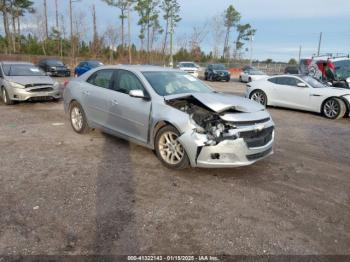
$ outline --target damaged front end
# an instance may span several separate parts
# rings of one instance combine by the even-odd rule
[[[210,104],[205,104],[205,97],[197,96],[195,94],[167,100],[167,104],[189,115],[190,128],[179,137],[180,142],[183,144],[190,159],[192,166],[205,167],[229,167],[249,165],[260,159],[272,154],[272,147],[274,136],[274,124],[268,112],[262,108],[256,108],[256,104],[251,104],[254,108],[252,112],[249,106],[251,101],[246,101],[232,105],[222,103]]]

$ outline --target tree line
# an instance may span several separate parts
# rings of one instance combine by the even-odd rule
[[[112,63],[117,60],[124,63],[142,62],[147,63],[159,63],[166,64],[181,60],[193,60],[197,62],[218,61],[229,61],[233,59],[241,59],[244,52],[243,48],[256,32],[249,24],[241,24],[241,14],[231,5],[222,13],[215,16],[211,19],[206,20],[203,24],[193,26],[191,33],[173,36],[182,19],[180,15],[181,8],[177,0],[99,0],[115,10],[116,16],[120,22],[118,26],[114,24],[107,24],[104,31],[100,32],[97,25],[99,17],[96,13],[96,9],[93,4],[89,9],[92,23],[86,21],[86,10],[78,12],[76,6],[80,4],[81,0],[68,0],[69,20],[59,8],[64,9],[58,5],[58,0],[41,0],[38,5],[34,6],[34,2],[30,0],[0,0],[0,12],[3,24],[4,34],[0,36],[0,53],[13,54],[23,54],[57,56],[81,57],[102,58]],[[204,40],[211,41],[207,38],[212,38],[213,44],[212,50],[208,53],[201,51]],[[55,19],[48,19],[48,3],[53,3]],[[26,26],[25,30],[21,30],[24,19],[30,19],[31,27]],[[132,35],[138,34],[139,43],[134,43]],[[132,19],[137,19],[137,28],[133,28]],[[87,36],[88,27],[92,28],[92,36]],[[54,21],[54,25],[49,26]]]

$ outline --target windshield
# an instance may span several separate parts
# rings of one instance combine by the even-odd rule
[[[193,63],[180,63],[180,67],[193,68],[195,68],[197,66]]]
[[[89,66],[90,66],[94,68],[96,67],[103,66],[103,63],[98,61],[90,61],[88,62]]]
[[[261,71],[257,70],[250,70],[249,73],[251,75],[265,75],[265,73]]]
[[[194,77],[188,74],[179,72],[158,72],[143,72],[143,74],[157,94],[161,96],[165,96],[177,94],[194,93],[203,93],[214,92],[210,88]]]
[[[342,61],[338,61],[334,63],[335,67],[335,73],[337,78],[341,80],[345,80],[346,78],[350,77],[350,60],[344,60]]]
[[[225,66],[220,64],[215,64],[212,66],[214,70],[226,70]]]
[[[328,87],[328,86],[320,82],[312,77],[308,76],[302,76],[301,78],[311,86],[314,88],[323,88]]]
[[[33,65],[28,65],[22,64],[24,65],[16,64],[6,64],[8,65],[3,65],[4,74],[8,76],[45,76],[45,73],[42,71],[37,67]]]
[[[47,60],[47,62],[46,63],[50,66],[64,66],[63,62],[62,62],[58,60]]]

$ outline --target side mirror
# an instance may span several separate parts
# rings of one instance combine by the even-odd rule
[[[308,86],[304,83],[301,82],[296,85],[299,87],[301,87],[304,88]]]
[[[145,96],[143,91],[141,90],[132,90],[129,92],[129,96],[131,97],[138,98],[143,98],[143,99],[147,97]]]

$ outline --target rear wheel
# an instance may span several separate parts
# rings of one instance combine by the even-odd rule
[[[189,160],[184,148],[178,139],[179,135],[180,135],[178,131],[172,126],[168,125],[159,130],[156,136],[155,143],[155,148],[156,154],[159,160],[167,167],[173,169],[183,169],[189,166]]]
[[[243,76],[239,76],[239,82],[243,82],[242,77]]]
[[[76,102],[72,102],[71,106],[70,107],[70,120],[72,127],[74,130],[76,132],[80,134],[86,133],[90,130],[87,122],[85,114],[80,104]]]
[[[13,105],[14,103],[14,101],[10,99],[10,98],[6,89],[5,88],[4,86],[2,89],[2,96],[3,102],[7,105]]]
[[[346,112],[346,107],[345,102],[338,98],[331,98],[324,102],[322,110],[324,116],[330,119],[338,119],[343,118]]]
[[[248,82],[252,82],[252,78],[250,76],[248,79]]]
[[[267,97],[265,93],[261,90],[256,90],[252,92],[250,96],[250,99],[266,107],[267,103]]]

